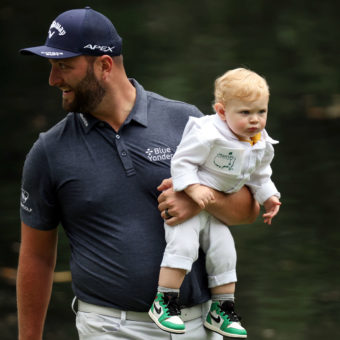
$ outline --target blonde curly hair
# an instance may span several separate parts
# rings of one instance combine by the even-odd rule
[[[227,102],[232,99],[235,98],[250,102],[255,100],[262,96],[269,96],[269,87],[265,79],[256,73],[250,70],[243,68],[238,68],[228,71],[221,76],[215,80],[215,88],[214,92],[215,100],[214,104],[219,103],[226,105]]]

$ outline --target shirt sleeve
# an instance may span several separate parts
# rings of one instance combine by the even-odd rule
[[[273,146],[269,143],[267,143],[265,154],[260,164],[252,175],[251,175],[249,183],[247,183],[253,194],[255,199],[262,205],[268,198],[272,196],[276,196],[280,199],[280,194],[271,179],[272,171],[270,164],[274,156],[274,150]]]
[[[50,167],[48,163],[48,159],[44,148],[42,138],[40,137],[33,146],[26,158],[23,169],[21,193],[20,208],[20,215],[22,222],[31,227],[41,230],[48,230],[56,228],[60,222],[59,211],[56,197],[52,182]]]
[[[210,151],[210,144],[204,137],[204,133],[197,121],[199,118],[190,117],[188,122],[184,130],[182,139],[171,161],[171,172],[173,183],[173,187],[175,191],[181,191],[191,184],[200,183],[197,173],[198,169],[198,166],[204,163],[208,156]]]

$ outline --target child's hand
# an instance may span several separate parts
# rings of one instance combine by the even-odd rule
[[[215,197],[212,189],[206,186],[198,184],[193,184],[189,186],[184,190],[203,210],[207,205],[215,200]]]
[[[265,201],[263,205],[264,205],[266,212],[264,215],[263,213],[264,223],[271,225],[272,218],[277,215],[278,212],[280,207],[281,203],[277,197],[275,196],[271,196],[270,198]]]

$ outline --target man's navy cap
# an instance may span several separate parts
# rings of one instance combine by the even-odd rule
[[[74,57],[81,55],[87,55],[98,56],[106,54],[112,56],[117,56],[122,54],[122,39],[118,34],[111,21],[106,16],[86,6],[84,9],[75,9],[64,12],[57,17],[52,23],[49,29],[47,38],[44,45],[35,47],[21,49],[19,53],[26,54],[33,54],[52,59],[60,59]]]

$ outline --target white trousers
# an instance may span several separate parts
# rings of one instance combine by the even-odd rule
[[[193,262],[197,259],[200,245],[206,256],[206,269],[208,276],[208,284],[210,288],[237,281],[236,270],[236,261],[237,259],[235,246],[233,238],[228,227],[208,213],[204,211],[198,215],[183,223],[174,227],[164,224],[165,232],[165,238],[167,243],[162,260],[161,267],[166,267],[183,269],[190,273]]]
[[[186,328],[186,334],[171,334],[160,329],[153,322],[141,321],[135,321],[122,318],[93,313],[82,312],[78,311],[76,318],[76,324],[80,340],[114,340],[118,339],[123,340],[222,340],[223,337],[203,327],[202,316],[193,320],[185,322]]]

